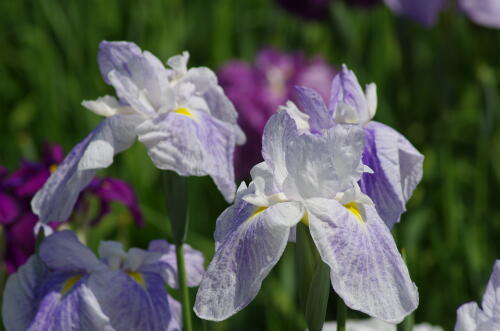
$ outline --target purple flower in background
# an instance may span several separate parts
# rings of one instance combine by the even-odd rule
[[[103,41],[100,45],[98,59],[103,80],[114,87],[118,98],[106,95],[94,101],[84,101],[83,106],[105,118],[90,134],[77,144],[32,200],[32,207],[42,223],[52,220],[59,221],[66,219],[73,209],[79,194],[91,181],[97,170],[111,166],[115,154],[127,149],[138,139],[146,146],[149,156],[157,168],[174,171],[183,176],[201,176],[210,175],[227,201],[233,201],[235,191],[233,161],[234,145],[245,142],[245,136],[237,124],[237,113],[217,82],[217,78],[211,70],[205,67],[187,68],[188,52],[172,57],[166,63],[173,69],[167,69],[160,60],[147,51],[142,51],[136,44],[128,42],[111,42]]]
[[[169,330],[181,330],[181,317],[180,304],[167,293],[165,285],[177,288],[177,269],[175,247],[163,240],[151,241],[148,250],[132,248],[126,253],[120,243],[109,241],[101,242],[99,249],[100,260],[96,258],[92,251],[80,243],[73,232],[66,230],[49,235],[41,244],[39,256],[34,256],[15,274],[8,279],[3,297],[9,299],[4,301],[2,309],[3,320],[7,330],[17,331],[74,330],[142,330],[146,331]],[[203,255],[186,244],[184,248],[188,286],[195,286],[199,283],[203,272]]]
[[[431,26],[435,24],[438,18],[439,13],[443,10],[448,0],[384,0],[387,6],[393,11],[399,15],[406,16],[421,24],[425,26]]]
[[[457,321],[455,327],[455,331],[473,331],[500,330],[500,260],[496,260],[494,264],[492,273],[483,297],[480,308],[476,302],[471,302],[464,304],[457,309]]]
[[[293,99],[293,85],[302,85],[316,89],[327,100],[329,93],[329,85],[336,72],[320,56],[307,61],[301,54],[289,54],[270,49],[264,49],[258,53],[254,66],[240,61],[233,61],[226,64],[218,73],[220,83],[229,98],[235,105],[239,113],[239,123],[248,138],[246,144],[236,148],[235,159],[236,178],[248,178],[251,167],[262,160],[261,149],[262,132],[267,121],[286,100]]]
[[[363,174],[372,171],[361,163],[364,143],[364,131],[358,124],[333,124],[333,117],[329,119],[327,111],[316,107],[324,106],[322,98],[315,92],[307,114],[301,113],[291,101],[269,120],[264,130],[262,155],[265,161],[254,166],[251,171],[252,181],[247,189],[245,182],[240,186],[235,203],[223,212],[218,218],[215,233],[216,251],[199,287],[194,310],[199,317],[216,321],[226,319],[248,305],[259,292],[262,282],[281,257],[294,227],[301,221],[308,226],[313,240],[323,261],[328,264],[333,288],[349,307],[391,323],[398,323],[418,306],[418,295],[416,287],[411,281],[407,268],[399,253],[389,228],[379,216],[369,197],[362,193],[357,183]]]
[[[336,0],[277,0],[278,4],[284,9],[301,17],[308,20],[323,20],[329,16],[329,10],[330,4]],[[375,5],[381,2],[381,0],[344,0],[342,1],[348,5],[362,7],[370,7]]]
[[[496,0],[459,0],[458,3],[459,7],[467,17],[477,24],[488,27],[496,28],[500,28],[500,1]]]
[[[34,252],[35,245],[34,228],[39,218],[32,213],[30,203],[34,195],[43,185],[64,158],[64,153],[61,145],[51,145],[45,144],[43,150],[42,159],[39,163],[22,161],[19,169],[9,174],[5,168],[0,167],[0,223],[3,227],[6,239],[6,249],[5,262],[8,273],[14,273],[18,267],[25,263]],[[138,206],[137,199],[133,190],[126,182],[111,178],[93,178],[90,187],[80,195],[77,204],[77,213],[86,214],[88,210],[88,197],[95,196],[100,206],[92,223],[97,223],[111,211],[110,204],[115,201],[128,207],[135,221],[140,227],[143,223],[143,218]],[[60,223],[50,222],[50,226],[55,230]]]

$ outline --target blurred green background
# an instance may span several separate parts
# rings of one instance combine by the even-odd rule
[[[480,300],[495,258],[500,257],[500,203],[498,194],[500,178],[499,84],[500,70],[500,31],[478,27],[456,12],[447,11],[434,28],[427,29],[395,16],[382,5],[367,11],[335,3],[332,8],[331,19],[324,22],[304,22],[280,9],[271,0],[194,0],[102,1],[98,0],[30,1],[0,1],[0,43],[2,47],[0,54],[0,164],[14,170],[21,159],[38,160],[43,141],[61,143],[67,152],[102,119],[80,106],[81,101],[115,92],[102,81],[96,61],[98,43],[102,40],[129,40],[152,52],[163,60],[186,49],[191,52],[191,66],[202,65],[217,69],[228,60],[236,58],[252,61],[261,48],[271,46],[288,51],[300,50],[309,55],[323,55],[332,66],[345,63],[355,71],[362,84],[374,81],[378,86],[379,106],[375,119],[400,130],[425,156],[424,177],[407,207],[408,211],[393,231],[399,247],[406,249],[411,274],[419,289],[420,305],[416,313],[416,322],[426,321],[451,329],[455,322],[457,306],[467,301]],[[138,231],[121,207],[90,233],[89,244],[95,249],[98,240],[118,238],[129,246],[145,247],[149,240],[168,236],[169,228],[165,215],[164,198],[160,171],[154,168],[142,145],[136,144],[132,149],[118,156],[113,166],[103,173],[129,181],[137,191],[142,209],[146,217],[146,226]],[[294,286],[293,243],[279,264],[265,281],[259,295],[247,309],[222,323],[205,323],[195,320],[195,330],[302,330],[306,327],[298,309]],[[207,261],[212,257],[214,246],[212,238],[216,218],[227,205],[208,178],[191,178],[190,183],[190,203],[191,225],[188,242],[205,253]],[[334,319],[335,306],[332,301],[327,313],[329,319]],[[349,317],[362,317],[351,311]]]

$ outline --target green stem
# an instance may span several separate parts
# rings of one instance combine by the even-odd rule
[[[192,329],[191,308],[187,283],[184,259],[183,244],[176,245],[176,252],[178,272],[179,288],[180,286],[182,308],[183,330],[189,331],[193,330]]]
[[[345,331],[346,329],[347,312],[347,308],[342,298],[341,297],[337,295],[337,331]]]

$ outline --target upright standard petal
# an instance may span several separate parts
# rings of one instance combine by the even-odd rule
[[[40,247],[40,256],[45,264],[51,269],[61,271],[80,271],[89,272],[106,268],[96,257],[92,251],[81,243],[76,236],[75,233],[69,230],[65,230],[63,231],[57,232],[45,238]]]
[[[306,203],[309,219],[309,226],[311,234],[323,261],[331,267],[331,279],[334,290],[350,308],[366,313],[373,317],[392,323],[399,323],[418,306],[418,294],[416,286],[411,281],[408,270],[397,248],[390,231],[380,218],[373,207],[368,205],[363,205],[354,212],[343,206],[335,200],[323,199],[310,199]]]
[[[296,94],[298,103],[302,111],[309,115],[309,123],[311,131],[315,133],[319,132],[323,129],[328,129],[334,125],[332,114],[329,113],[324,102],[322,97],[319,93],[312,89],[305,87],[296,86],[295,89]]]
[[[411,196],[415,188],[422,178],[423,155],[418,152],[405,137],[393,129],[383,124],[373,121],[365,125],[366,141],[363,153],[363,163],[372,169],[374,173],[364,173],[360,182],[361,189],[373,200],[379,214],[389,228],[399,221],[401,214],[406,211],[405,205]]]
[[[336,118],[338,122],[366,124],[371,119],[370,112],[365,95],[353,71],[349,70],[345,64],[342,67],[342,71],[336,75],[332,82],[329,109],[330,114]]]
[[[3,294],[3,298],[9,298],[3,300],[2,311],[2,317],[6,330],[13,331],[24,331],[28,329],[36,313],[37,289],[43,281],[48,270],[38,256],[33,255],[17,272],[9,277]]]
[[[226,235],[219,245],[214,257],[203,278],[199,288],[194,309],[197,315],[204,319],[218,321],[225,319],[241,310],[255,298],[261,286],[262,281],[266,277],[282,255],[288,240],[290,228],[299,222],[303,214],[301,205],[293,202],[280,203],[264,209],[240,201],[235,204],[241,207],[238,211],[234,210],[234,206],[228,207],[233,211],[224,213],[218,218],[216,236],[220,235],[219,226],[225,227],[223,231]],[[228,223],[232,223],[232,227],[228,230]]]
[[[391,10],[400,15],[406,16],[423,25],[428,27],[433,25],[436,23],[439,14],[446,4],[447,0],[421,0],[417,1],[413,0],[384,0],[385,3]]]
[[[88,185],[98,169],[108,167],[113,161],[113,155],[130,147],[136,137],[134,131],[135,127],[143,120],[138,117],[131,115],[115,115],[104,120],[81,142],[77,144],[46,182],[42,188],[37,192],[32,201],[33,212],[38,215],[42,224],[51,221],[64,221],[68,219],[72,211],[80,192]]]
[[[139,140],[148,148],[148,153],[157,168],[168,170],[172,170],[183,176],[199,176],[210,175],[227,201],[231,202],[234,198],[236,187],[234,183],[233,155],[235,139],[232,127],[228,124],[219,120],[204,112],[189,111],[185,114],[174,112],[168,113],[142,123],[137,129]]]
[[[496,0],[459,0],[458,3],[460,8],[471,20],[477,24],[493,28],[500,28],[500,2]]]

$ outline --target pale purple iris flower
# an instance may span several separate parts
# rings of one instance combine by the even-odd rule
[[[418,306],[418,293],[388,227],[379,216],[370,198],[361,191],[357,183],[366,172],[373,172],[361,162],[364,145],[364,130],[357,124],[333,124],[333,118],[323,109],[317,108],[325,105],[317,92],[306,114],[301,112],[291,101],[269,120],[264,130],[262,154],[265,160],[252,168],[252,181],[248,187],[244,183],[240,186],[235,203],[223,212],[217,221],[215,234],[216,252],[199,287],[194,310],[199,317],[210,320],[223,320],[241,310],[253,300],[260,289],[262,282],[280,258],[295,226],[300,222],[307,225],[322,259],[330,268],[330,275],[333,288],[349,307],[391,323],[398,323]]]
[[[210,69],[203,67],[187,69],[188,52],[172,57],[166,63],[173,69],[166,69],[160,60],[147,51],[142,52],[136,44],[128,42],[111,42],[103,41],[100,45],[98,59],[103,80],[114,87],[118,98],[105,96],[93,101],[84,101],[83,105],[95,113],[106,117],[84,140],[77,144],[32,201],[33,210],[43,223],[49,220],[64,220],[70,215],[80,191],[89,184],[97,170],[111,166],[115,154],[127,149],[134,143],[137,137],[146,147],[150,157],[157,168],[174,171],[183,176],[199,176],[210,175],[227,201],[232,201],[236,190],[234,182],[233,159],[234,145],[244,143],[245,136],[236,123],[237,113],[217,82],[217,77]]]
[[[406,204],[422,177],[423,155],[402,135],[395,130],[383,124],[372,120],[376,112],[377,104],[376,87],[374,83],[368,84],[364,93],[354,73],[344,65],[341,72],[333,80],[331,97],[328,109],[321,102],[314,90],[303,88],[297,89],[302,110],[310,114],[318,113],[325,114],[326,119],[316,125],[325,125],[330,118],[339,123],[359,124],[363,129],[366,137],[363,154],[363,162],[372,169],[374,173],[363,173],[359,183],[362,191],[372,199],[380,216],[390,228],[400,220],[400,215],[406,211]]]
[[[494,264],[492,273],[489,280],[488,284],[482,299],[481,307],[480,308],[476,302],[471,302],[464,304],[457,309],[457,320],[454,331],[479,331],[500,330],[500,260],[496,260]]]
[[[217,73],[220,83],[229,98],[234,104],[239,114],[238,121],[248,138],[247,143],[235,149],[235,170],[237,179],[244,179],[249,177],[251,168],[257,163],[262,162],[261,149],[261,138],[264,127],[269,118],[276,112],[279,106],[289,100],[294,100],[293,86],[298,85],[314,88],[327,100],[329,93],[329,85],[336,72],[322,57],[317,56],[308,60],[301,53],[287,53],[272,49],[263,49],[257,54],[254,64],[249,64],[242,61],[231,61],[224,65]]]
[[[37,223],[37,216],[32,213],[30,202],[35,194],[44,184],[50,176],[52,171],[64,160],[64,153],[62,147],[56,144],[52,145],[45,144],[40,162],[34,162],[22,161],[19,168],[10,173],[4,168],[0,167],[0,224],[2,225],[6,242],[5,265],[9,274],[15,272],[19,266],[23,265],[35,251],[35,242],[34,229]],[[87,188],[79,195],[73,215],[89,215],[89,197],[95,198],[99,204],[96,214],[90,222],[95,225],[111,211],[111,204],[115,202],[121,203],[127,207],[137,225],[143,226],[143,217],[140,211],[135,193],[129,184],[116,178],[100,178],[94,177]],[[56,229],[61,223],[49,222],[50,227],[44,228],[50,232]],[[72,221],[73,217],[68,215],[68,219],[62,221]]]
[[[474,22],[479,25],[494,28],[500,28],[500,1],[496,0],[458,0],[459,7],[466,16]]]
[[[101,242],[99,249],[100,260],[95,256],[92,251],[80,243],[73,232],[66,230],[52,234],[41,243],[39,255],[35,255],[13,275],[8,279],[3,298],[2,316],[7,330],[14,331],[31,331],[104,330],[108,331],[129,330],[181,330],[181,317],[180,304],[168,294],[165,286],[178,287],[175,247],[163,240],[151,241],[148,250],[132,248],[125,252],[120,243],[109,241]],[[203,255],[186,244],[184,248],[188,286],[195,286],[200,282],[203,271]]]

